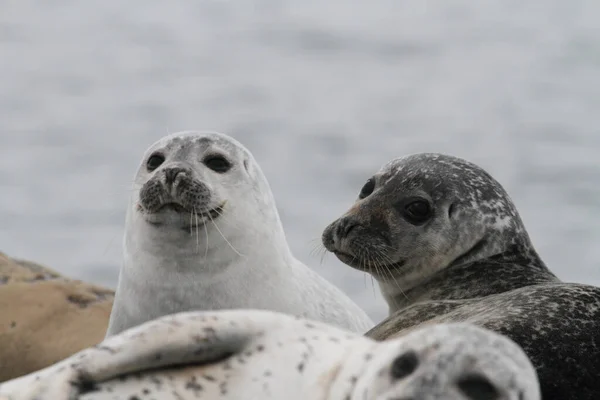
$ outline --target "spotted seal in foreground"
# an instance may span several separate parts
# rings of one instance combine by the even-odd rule
[[[108,322],[114,294],[112,290],[76,280],[70,279],[47,267],[0,253],[0,382],[30,373],[53,364],[79,351],[102,341]]]
[[[539,384],[534,368],[520,347],[508,338],[470,324],[443,324],[426,327],[399,339],[380,342],[319,322],[268,311],[234,310],[178,313],[154,320],[125,331],[44,370],[0,385],[0,400],[113,400],[270,399],[376,400],[399,399],[424,400],[540,400]]]
[[[121,269],[107,335],[111,335],[128,328],[161,316],[184,311],[241,308],[267,309],[327,322],[362,334],[374,325],[365,312],[337,288],[295,258],[289,248],[269,185],[254,157],[243,145],[224,134],[187,131],[171,134],[154,143],[145,153],[135,176],[133,193],[127,213],[124,242],[124,261]]]
[[[322,240],[324,246],[346,264],[369,273],[377,280],[390,309],[390,316],[366,334],[370,337],[381,340],[402,335],[409,329],[425,324],[446,321],[468,321],[506,335],[521,345],[537,368],[544,400],[600,399],[600,288],[581,284],[563,283],[548,269],[535,250],[513,203],[501,185],[483,169],[467,161],[447,155],[426,153],[411,155],[391,161],[366,182],[351,210],[324,229]]]

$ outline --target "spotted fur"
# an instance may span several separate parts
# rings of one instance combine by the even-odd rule
[[[312,399],[331,400],[540,400],[539,384],[533,367],[521,348],[508,338],[470,324],[440,324],[422,329],[399,339],[380,342],[319,322],[268,311],[246,310],[229,310],[213,312],[189,312],[164,317],[125,331],[46,369],[0,385],[0,400],[190,400],[194,399],[231,400],[247,399],[298,400]]]
[[[488,173],[473,163],[448,155],[425,153],[407,156],[389,162],[374,176],[375,186],[371,194],[357,201],[349,211],[326,228],[323,234],[323,244],[349,266],[370,272],[377,280],[390,309],[390,316],[368,332],[367,336],[380,340],[401,336],[424,325],[441,322],[467,321],[506,335],[522,346],[537,368],[544,400],[600,399],[600,288],[581,284],[563,283],[549,270],[536,251],[514,204],[502,186]],[[400,206],[414,198],[425,199],[432,206],[430,219],[421,224],[412,224],[406,219]]]

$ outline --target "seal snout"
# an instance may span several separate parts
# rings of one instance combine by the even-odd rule
[[[173,211],[177,213],[196,213],[201,214],[208,211],[211,198],[211,192],[209,188],[206,184],[195,177],[191,169],[180,165],[173,165],[164,167],[156,172],[153,177],[145,183],[140,191],[140,203],[142,210],[148,213],[157,213],[163,211]]]
[[[359,222],[354,218],[350,216],[344,216],[330,224],[324,231],[322,237],[322,242],[327,250],[335,253],[344,252],[345,243],[351,234],[359,226]]]
[[[164,169],[165,183],[168,185],[173,185],[180,174],[186,174],[189,175],[191,174],[191,171],[182,167],[176,166],[174,167]],[[183,175],[182,176],[184,179]]]

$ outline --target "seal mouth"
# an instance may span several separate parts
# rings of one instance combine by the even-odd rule
[[[396,262],[387,264],[383,263],[376,263],[366,260],[354,255],[337,250],[333,250],[332,252],[340,261],[349,266],[356,269],[367,272],[372,272],[372,267],[377,269],[382,268],[391,269],[393,270],[401,267],[407,262],[403,260]]]
[[[192,212],[184,207],[180,203],[170,202],[162,205],[157,209],[152,211],[154,212],[152,213],[157,213],[168,210],[173,211],[179,213],[188,212]]]
[[[206,224],[209,219],[213,221],[222,215],[223,208],[226,202],[224,201],[223,203],[211,209],[199,211],[186,207],[179,203],[171,202],[164,203],[159,207],[151,211],[144,210],[142,205],[137,205],[141,211],[145,211],[146,217],[146,221],[150,224],[156,226],[161,226],[166,224],[167,222],[161,215],[166,215],[165,217],[171,219],[167,216],[175,214],[177,219],[185,223],[184,229],[194,228]]]

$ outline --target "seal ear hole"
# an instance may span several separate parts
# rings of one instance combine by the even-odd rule
[[[396,358],[393,362],[390,371],[392,378],[397,380],[402,379],[408,376],[414,372],[417,368],[419,364],[418,356],[412,349]]]
[[[479,374],[473,374],[460,378],[457,384],[459,390],[465,394],[468,399],[477,400],[496,400],[500,398],[500,394],[496,388],[487,377]]]
[[[146,167],[149,172],[153,171],[157,168],[165,161],[165,156],[160,153],[153,153],[148,159],[146,163]]]
[[[244,159],[243,164],[245,169],[249,174],[250,170],[249,172],[249,167],[248,160],[246,159]]]
[[[207,167],[216,172],[221,173],[225,173],[231,168],[231,164],[225,157],[221,155],[216,154],[214,155],[210,155],[204,158],[203,162]]]

